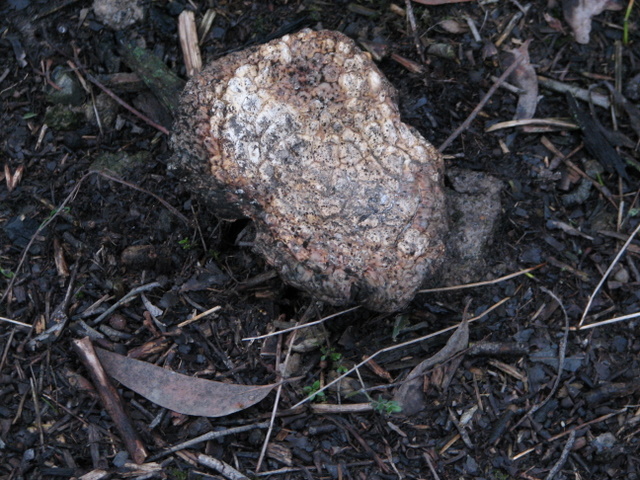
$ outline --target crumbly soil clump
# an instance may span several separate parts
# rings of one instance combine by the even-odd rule
[[[181,110],[176,122],[172,141],[175,152],[173,166],[185,172],[184,178],[207,199],[218,215],[225,218],[251,218],[256,226],[255,250],[277,269],[284,281],[336,306],[359,302],[374,310],[393,311],[406,306],[429,273],[433,273],[442,261],[448,226],[442,182],[443,161],[436,149],[413,129],[400,120],[395,90],[366,53],[359,50],[351,39],[337,32],[304,30],[263,45],[229,55],[215,61],[189,82],[181,98]]]

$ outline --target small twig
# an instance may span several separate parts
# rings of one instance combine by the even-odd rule
[[[476,42],[480,43],[482,42],[482,38],[480,35],[474,20],[469,16],[468,15],[464,15],[464,17],[463,17],[467,24],[473,37]]]
[[[449,291],[458,290],[469,288],[473,288],[481,286],[491,285],[514,278],[521,275],[526,274],[541,267],[545,265],[545,263],[516,272],[491,280],[484,281],[461,285],[428,289],[420,290],[416,293],[429,293]]]
[[[595,297],[617,263],[627,249],[630,244],[640,229],[640,223],[634,230],[620,250],[606,271],[590,296],[578,326],[578,329],[582,328],[584,322]]]
[[[202,59],[198,40],[198,36],[194,12],[190,10],[185,9],[178,15],[178,34],[183,55],[183,59],[188,77],[192,77],[202,69]]]
[[[438,149],[441,153],[465,130],[466,130],[489,100],[500,86],[522,62],[523,57],[521,57],[514,60],[514,61],[505,71],[492,86],[467,118],[440,146]]]
[[[96,325],[103,320],[120,306],[139,294],[141,293],[161,286],[160,282],[154,282],[134,288],[129,292],[95,319],[89,323],[92,325]]]
[[[342,404],[335,404],[319,403],[311,405],[310,409],[314,413],[323,415],[330,414],[336,414],[361,413],[373,411],[374,409],[373,405],[370,403]]]
[[[535,126],[552,127],[564,130],[570,129],[574,130],[579,128],[575,122],[559,118],[531,118],[529,119],[522,119],[505,121],[496,123],[485,129],[485,132],[490,133],[499,130],[509,128],[514,128],[522,126]]]
[[[552,79],[538,75],[537,78],[539,83],[543,86],[559,93],[571,93],[574,97],[584,101],[593,103],[595,105],[608,109],[610,106],[610,102],[607,96],[600,94]]]
[[[212,431],[181,443],[173,446],[158,453],[149,458],[148,461],[154,461],[173,453],[196,445],[208,441],[225,437],[225,436],[237,434],[256,429],[263,429],[268,427],[268,422],[262,422],[260,423],[241,426],[227,429],[220,431]]]
[[[434,478],[434,480],[440,480],[440,478],[435,468],[435,466],[431,457],[429,453],[424,451],[423,456]]]
[[[126,102],[104,85],[95,77],[82,67],[77,66],[74,62],[68,60],[68,63],[73,70],[82,70],[86,77],[99,88],[120,105],[149,125],[166,135],[170,135],[169,130],[149,118],[145,115],[134,108]]]
[[[10,348],[12,344],[13,339],[15,335],[16,330],[15,328],[10,330],[9,337],[6,342],[2,353],[2,357],[0,359],[0,372],[3,371]]]
[[[255,469],[256,473],[260,471],[267,449],[270,438],[273,430],[281,396],[284,376],[288,369],[288,365],[290,360],[293,347],[298,331],[294,331],[288,342],[288,347],[283,366],[280,365],[279,360],[281,351],[280,342],[276,359],[276,370],[278,374],[279,385],[276,391],[276,397],[273,406],[267,431],[259,457]],[[303,326],[308,325],[307,321],[311,316],[315,310],[315,305],[312,301],[298,322],[299,326]]]
[[[96,353],[90,340],[86,338],[72,341],[73,346],[80,359],[90,374],[95,388],[99,395],[103,406],[107,411],[111,417],[130,456],[138,464],[142,464],[148,455],[148,453],[137,433],[124,407],[121,397],[109,379],[96,355]]]
[[[415,17],[411,0],[405,0],[406,12],[407,19],[409,24],[413,39],[415,44],[416,50],[423,64],[425,63],[424,53],[424,49],[421,47]]]
[[[531,4],[527,4],[524,8],[514,14],[508,23],[503,32],[495,42],[495,47],[500,47],[508,37],[522,17],[527,13],[531,6]]]
[[[290,476],[287,478],[313,478],[309,476],[309,470],[317,470],[318,468],[313,465],[306,467],[285,467],[274,470],[257,473],[254,475],[257,477],[275,477],[277,475],[281,475],[302,472],[302,475],[297,477]],[[340,464],[347,468],[365,467],[365,466],[369,467],[374,463],[370,459],[365,461],[359,461]],[[320,469],[323,468],[321,464]],[[301,476],[305,474],[307,476]]]
[[[360,306],[356,306],[328,316],[316,321],[311,322],[297,325],[293,327],[287,329],[281,330],[258,336],[252,337],[248,337],[241,339],[244,341],[251,341],[258,340],[266,338],[291,332],[297,330],[320,324],[332,318],[351,312],[360,308]]]
[[[29,328],[33,328],[33,326],[19,321],[4,317],[0,317],[0,322],[5,322],[24,327]]]
[[[31,389],[32,400],[35,414],[35,424],[38,430],[40,445],[43,449],[45,445],[44,440],[44,434],[42,422],[40,406],[39,399],[39,392],[37,392],[36,382],[34,378],[34,373],[32,368],[31,371],[32,376],[29,378],[29,382]]]
[[[325,418],[337,426],[345,430],[357,441],[367,454],[369,454],[377,465],[379,470],[384,473],[388,473],[389,469],[384,462],[368,442],[364,440],[357,430],[348,422],[337,416],[330,416]]]
[[[207,316],[216,312],[222,309],[222,307],[220,306],[215,306],[191,318],[186,320],[178,325],[178,328],[181,328],[190,324],[198,320],[203,317]]]
[[[534,451],[542,445],[551,443],[578,430],[584,429],[591,425],[605,421],[612,417],[620,414],[626,411],[626,407],[625,408],[608,413],[597,418],[574,426],[566,430],[540,442],[529,448],[510,457],[510,460],[515,461]]]
[[[276,398],[275,398],[266,434],[256,466],[255,471],[256,473],[260,471],[265,456],[267,451],[269,440],[270,440],[279,406],[279,403],[282,391],[283,382],[281,381],[276,390]],[[279,373],[279,380],[282,380],[282,372],[286,372],[287,367],[295,340],[297,333],[297,331],[292,334],[285,359],[284,366],[281,373]]]
[[[559,305],[562,311],[564,318],[564,328],[563,337],[560,343],[558,354],[558,371],[553,385],[550,391],[544,400],[530,409],[526,416],[531,416],[549,401],[553,397],[559,386],[563,370],[566,357],[566,352],[568,341],[569,330],[570,324],[568,315],[562,301],[551,291],[541,286],[541,290],[553,298]]]
[[[599,327],[620,322],[622,321],[629,320],[635,318],[640,317],[640,312],[635,312],[635,313],[609,319],[598,322],[596,322],[581,326],[576,328],[572,328],[572,330],[585,330]]]
[[[571,432],[560,457],[556,463],[550,471],[545,480],[553,480],[562,467],[566,461],[573,446],[575,441],[576,434],[575,430],[571,431]]]
[[[249,477],[246,476],[232,467],[232,466],[226,463],[213,457],[200,453],[196,455],[198,463],[213,469],[225,477],[230,480],[249,480]]]
[[[107,179],[121,184],[151,196],[163,205],[168,210],[181,220],[188,226],[191,226],[189,219],[166,201],[154,193],[118,177],[111,173],[101,170],[94,170],[89,173],[96,173]]]

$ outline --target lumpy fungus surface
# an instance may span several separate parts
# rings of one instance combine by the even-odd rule
[[[434,273],[443,259],[447,221],[442,180],[443,161],[434,147],[400,119],[395,90],[371,60],[352,40],[338,32],[303,30],[259,46],[227,55],[213,62],[188,82],[180,100],[180,112],[174,126],[172,166],[180,171],[193,190],[205,197],[218,216],[229,219],[248,217],[254,221],[256,230],[254,249],[275,267],[284,281],[334,305],[361,304],[375,311],[393,311],[406,306],[427,276]]]

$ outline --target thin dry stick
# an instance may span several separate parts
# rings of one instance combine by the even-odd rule
[[[255,471],[257,473],[261,468],[263,460],[266,454],[269,440],[271,436],[276,417],[283,384],[285,382],[280,382],[276,391],[276,396],[273,407],[268,428]],[[285,358],[284,364],[280,370],[278,361],[280,354],[280,349],[278,349],[278,355],[276,358],[276,369],[281,371],[279,380],[283,380],[282,375],[286,372],[291,355],[293,346],[297,335],[297,331],[294,331],[289,341],[288,349]],[[313,303],[307,309],[298,323],[302,323],[301,327],[307,325],[306,321],[309,317],[313,310]]]
[[[318,403],[316,404],[312,404],[310,408],[313,413],[324,415],[329,414],[356,413],[361,413],[373,411],[374,409],[371,403],[342,404],[334,404]]]
[[[3,351],[0,360],[0,373],[3,370],[6,363],[6,360],[16,331],[15,327],[14,329],[11,329],[8,340],[7,340]]]
[[[33,328],[33,326],[19,321],[4,317],[0,317],[0,322],[5,322],[13,324],[18,326],[30,328]]]
[[[608,109],[610,106],[610,102],[608,96],[600,94],[568,84],[545,77],[541,76],[537,76],[538,82],[545,87],[556,92],[563,93],[569,92],[575,97],[586,102],[591,102],[595,105]]]
[[[625,412],[627,407],[608,413],[590,421],[576,425],[564,431],[538,443],[532,447],[529,448],[510,457],[510,460],[515,461],[534,451],[542,445],[551,443],[564,436],[569,435],[577,430],[584,429],[589,426],[598,423],[605,421],[610,418]]]
[[[199,453],[196,456],[197,462],[216,471],[229,480],[249,480],[249,478],[225,462],[205,454]]]
[[[449,291],[471,288],[482,286],[490,285],[502,282],[521,275],[526,274],[543,266],[547,264],[544,263],[513,273],[491,280],[484,281],[461,285],[428,289],[420,290],[416,293],[429,293]]]
[[[302,405],[321,392],[340,381],[379,355],[388,352],[408,346],[434,337],[458,328],[461,324],[456,324],[433,333],[379,350],[366,358],[346,372],[333,380],[320,389],[316,391],[299,402],[291,408],[294,409]],[[468,320],[468,324],[474,322],[482,318],[495,309],[510,299],[512,297],[506,297],[493,305],[481,314]]]
[[[356,306],[333,314],[316,321],[311,322],[298,325],[287,329],[281,330],[258,336],[244,338],[243,341],[251,341],[258,340],[278,335],[280,335],[301,329],[320,324],[332,318],[351,312],[360,308],[360,306]]]
[[[571,431],[571,432],[560,457],[556,463],[550,471],[545,480],[553,480],[562,467],[566,461],[573,446],[575,441],[576,434],[575,430]]]
[[[283,385],[281,381],[276,390],[276,397],[273,406],[268,427],[262,447],[256,466],[255,471],[256,473],[260,471],[268,446],[269,440],[270,440],[278,409]],[[298,332],[294,332],[291,338],[282,371],[286,372],[287,367],[292,350],[293,345]]]
[[[145,115],[134,108],[123,100],[111,90],[105,86],[95,77],[89,73],[86,69],[79,67],[72,61],[68,61],[69,66],[75,71],[81,69],[87,78],[110,97],[123,107],[152,127],[156,129],[167,136],[170,134],[169,130],[149,118]]]
[[[406,12],[407,20],[409,24],[412,35],[416,48],[416,50],[421,59],[423,64],[425,63],[424,53],[424,49],[421,47],[420,40],[418,35],[417,26],[411,0],[405,0],[405,7]]]
[[[190,226],[190,222],[188,218],[181,213],[174,207],[166,201],[154,193],[136,185],[132,183],[122,179],[112,174],[102,170],[96,170],[89,173],[96,173],[100,175],[109,180],[111,180],[151,196],[159,202],[168,210],[181,220],[188,226]]]
[[[267,422],[262,422],[257,424],[253,424],[230,428],[220,431],[212,431],[168,448],[154,455],[148,459],[149,462],[157,460],[167,455],[196,445],[207,441],[221,438],[225,436],[232,435],[256,429],[262,429],[267,428],[268,424]]]
[[[139,294],[144,292],[161,286],[160,282],[154,282],[137,287],[133,289],[125,295],[113,305],[110,307],[94,320],[89,323],[92,325],[96,325],[108,316],[120,306]]]
[[[441,153],[465,130],[466,130],[494,93],[513,71],[519,66],[523,59],[522,57],[514,59],[514,61],[505,71],[492,86],[467,118],[440,146],[438,149]]]
[[[218,311],[222,309],[222,307],[220,306],[215,306],[187,320],[179,324],[178,323],[178,328],[181,328],[194,322],[198,320],[203,317],[207,316]]]
[[[598,322],[591,323],[577,328],[572,328],[575,330],[585,330],[589,329],[603,326],[635,318],[640,317],[640,311],[635,313],[626,315],[605,320]]]
[[[631,234],[614,259],[602,277],[600,281],[590,296],[578,326],[578,330],[581,329],[584,322],[594,299],[597,294],[604,283],[610,274],[613,268],[617,263],[632,241],[640,229],[640,223]]]
[[[435,466],[431,457],[428,452],[424,452],[423,455],[428,466],[434,478],[434,480],[440,480],[440,478],[436,471]]]
[[[513,428],[519,425],[524,419],[529,418],[549,401],[555,394],[559,386],[566,356],[566,350],[568,342],[568,338],[570,325],[569,318],[562,302],[555,294],[542,286],[542,291],[551,296],[559,305],[564,315],[564,333],[559,347],[558,358],[558,371],[552,387],[546,397],[539,403],[532,406],[529,410]]]

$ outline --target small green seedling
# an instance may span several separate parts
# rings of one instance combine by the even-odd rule
[[[0,275],[8,279],[12,279],[15,275],[12,271],[8,270],[3,269],[5,268],[0,267]]]
[[[193,247],[193,245],[190,239],[188,238],[184,238],[178,241],[178,242],[180,246],[181,246],[183,250],[191,250]]]
[[[382,396],[379,396],[377,400],[371,400],[371,404],[374,410],[382,414],[389,415],[394,413],[398,413],[402,411],[402,407],[396,401],[384,399]]]
[[[304,386],[303,391],[306,395],[310,397],[310,400],[315,401],[326,401],[326,396],[324,392],[318,392],[321,388],[321,384],[319,380],[316,380],[312,385]]]
[[[348,371],[348,368],[342,364],[343,357],[341,353],[335,351],[333,347],[322,347],[321,350],[322,354],[321,361],[330,361],[333,367],[340,375]]]

